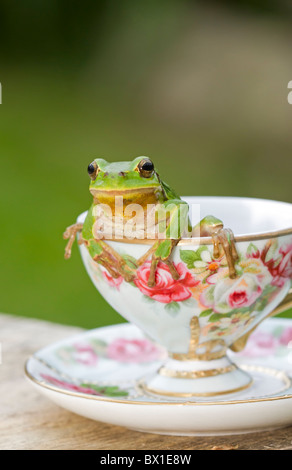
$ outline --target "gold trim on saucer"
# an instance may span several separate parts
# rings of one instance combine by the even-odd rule
[[[159,369],[158,373],[163,376],[168,377],[175,378],[192,379],[196,379],[208,377],[213,377],[219,375],[228,373],[233,371],[237,369],[237,367],[234,363],[230,365],[225,367],[215,369],[201,370],[190,371],[180,370],[175,370],[167,368],[163,366]]]
[[[258,372],[266,374],[274,377],[280,380],[284,383],[284,387],[283,391],[286,390],[292,386],[292,378],[291,378],[287,375],[285,371],[283,371],[266,367],[254,365],[240,365],[240,369],[247,372]]]
[[[167,392],[167,391],[149,387],[146,383],[142,381],[138,384],[145,393],[176,398],[181,398],[204,397],[208,397],[219,396],[239,392],[244,390],[250,387],[253,383],[253,379],[250,377],[250,381],[246,384],[240,387],[232,389],[216,392],[194,393]]]
[[[242,404],[276,401],[290,399],[292,400],[292,393],[286,395],[265,397],[245,399],[246,400],[236,400],[205,402],[192,401],[164,402],[156,402],[137,400],[136,401],[127,399],[114,399],[101,397],[65,390],[36,379],[28,370],[28,363],[30,359],[28,359],[25,364],[24,372],[27,378],[36,385],[53,392],[77,398],[92,400],[100,402],[105,402],[114,403],[122,405],[139,405],[162,406],[166,405],[177,406],[208,406],[221,405]],[[267,373],[267,369],[270,374],[289,381],[289,388],[291,385],[291,381],[287,375],[282,371],[264,368],[260,366],[245,366],[241,365],[241,369],[248,371],[255,371]]]

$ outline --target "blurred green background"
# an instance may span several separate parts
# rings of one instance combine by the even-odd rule
[[[175,0],[136,1],[50,0],[18,2],[14,0],[0,0],[0,81],[2,85],[2,102],[0,106],[1,278],[0,311],[90,328],[124,321],[105,302],[91,283],[83,267],[76,245],[70,262],[63,259],[65,242],[61,239],[64,228],[75,221],[77,215],[89,207],[91,199],[88,189],[87,166],[94,157],[102,156],[109,160],[128,160],[140,155],[148,155],[154,160],[162,177],[182,195],[217,195],[261,197],[291,202],[292,141],[291,136],[292,106],[288,104],[288,82],[292,80],[291,39],[292,4],[287,1],[228,1],[222,2]]]

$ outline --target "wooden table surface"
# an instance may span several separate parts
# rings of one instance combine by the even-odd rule
[[[72,450],[76,449],[129,450],[208,450],[227,447],[245,450],[252,449],[275,450],[292,449],[292,427],[274,431],[249,434],[214,437],[187,437],[165,436],[131,431],[125,428],[105,424],[80,417],[57,406],[35,391],[25,378],[24,373],[24,363],[28,357],[42,347],[81,331],[79,328],[60,325],[33,319],[1,314],[0,319],[0,339],[2,354],[2,362],[0,366],[0,450],[36,450],[45,449]]]

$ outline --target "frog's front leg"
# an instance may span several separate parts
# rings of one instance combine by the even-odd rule
[[[213,216],[207,216],[194,228],[193,233],[194,236],[211,236],[213,240],[213,255],[215,259],[220,257],[221,253],[220,246],[221,246],[224,252],[228,266],[229,270],[229,277],[233,279],[237,276],[235,266],[235,262],[239,259],[238,254],[236,249],[234,235],[231,229],[223,227],[223,222],[219,219]]]
[[[65,239],[69,239],[69,240],[65,248],[65,256],[64,254],[65,259],[70,259],[71,255],[72,246],[75,240],[77,233],[82,231],[83,227],[83,223],[76,223],[72,225],[68,227],[67,227],[63,235],[64,240]]]
[[[188,204],[180,199],[172,199],[158,206],[156,213],[157,222],[160,238],[163,236],[163,239],[158,240],[148,252],[138,260],[138,265],[143,263],[151,253],[152,255],[149,277],[147,282],[149,287],[153,287],[155,284],[155,275],[158,263],[161,261],[167,265],[172,276],[176,281],[180,276],[170,258],[173,250],[188,227]]]
[[[132,269],[128,266],[123,258],[105,242],[101,240],[92,239],[88,240],[81,237],[78,243],[86,245],[91,256],[95,261],[104,266],[112,277],[117,278],[121,276],[127,281],[129,282],[133,280],[135,274]],[[83,224],[77,223],[66,228],[62,238],[69,240],[65,248],[65,259],[70,258],[72,246],[75,240],[77,233],[83,231]]]

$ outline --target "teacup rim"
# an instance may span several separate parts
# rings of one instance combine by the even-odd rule
[[[263,240],[280,237],[288,235],[292,235],[292,226],[288,228],[277,230],[258,232],[247,234],[241,234],[235,235],[235,242],[250,242],[259,240]],[[204,200],[211,199],[226,199],[230,200],[234,199],[242,201],[246,200],[251,201],[271,202],[289,206],[292,207],[291,203],[284,201],[261,198],[218,196],[182,196],[182,199],[197,198]],[[210,245],[214,243],[212,237],[182,237],[178,243],[179,246],[186,245]],[[152,245],[157,239],[119,238],[105,238],[102,239],[115,243],[114,242],[130,244],[135,244]],[[83,222],[88,211],[83,211],[77,218],[77,223]]]

